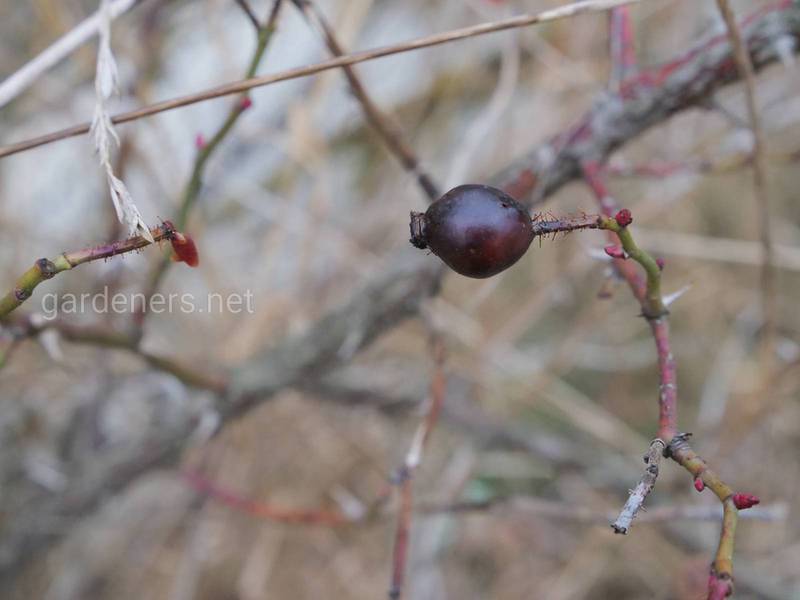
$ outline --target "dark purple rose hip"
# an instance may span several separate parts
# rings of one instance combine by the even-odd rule
[[[500,190],[484,185],[469,184],[456,187],[446,193],[432,204],[425,213],[411,213],[411,244],[422,249],[428,248],[456,272],[472,278],[486,278],[496,274],[516,263],[527,250],[534,236],[531,219],[526,209],[510,196]]]

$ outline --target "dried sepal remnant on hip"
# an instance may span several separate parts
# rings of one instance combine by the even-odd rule
[[[199,254],[195,242],[189,235],[180,232],[176,230],[172,222],[167,220],[162,223],[166,233],[165,237],[170,240],[173,249],[172,260],[178,262],[183,262],[191,267],[195,267],[199,265]]]

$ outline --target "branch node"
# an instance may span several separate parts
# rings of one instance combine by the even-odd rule
[[[36,261],[36,265],[40,272],[43,279],[49,279],[55,276],[57,272],[57,268],[53,262],[46,258],[41,258]]]
[[[690,449],[688,442],[689,438],[693,435],[690,431],[684,433],[680,432],[675,434],[675,435],[664,450],[664,457],[669,458],[673,458],[675,453],[683,449]]]
[[[29,298],[32,294],[32,290],[27,288],[19,287],[14,287],[14,296],[19,302],[23,302]]]

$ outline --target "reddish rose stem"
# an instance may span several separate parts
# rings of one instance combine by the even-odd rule
[[[434,369],[430,386],[431,401],[427,414],[417,430],[404,462],[397,475],[397,480],[400,487],[400,504],[394,538],[391,581],[388,593],[390,600],[399,600],[402,596],[408,556],[413,500],[413,477],[422,460],[424,450],[437,423],[444,400],[446,383],[444,368],[445,351],[443,342],[438,336],[434,336],[431,350],[433,355]]]
[[[391,583],[388,595],[391,600],[397,600],[401,598],[406,569],[413,498],[412,478],[409,473],[404,473],[400,476],[404,478],[400,490],[400,509],[398,514],[393,551]]]
[[[610,21],[609,33],[611,66],[610,87],[612,91],[617,91],[622,83],[634,70],[636,66],[636,58],[633,29],[631,21],[630,6],[621,6],[612,10],[609,17]]]
[[[659,428],[657,437],[669,441],[677,434],[677,376],[676,363],[670,347],[669,324],[666,316],[649,322],[657,350],[659,373]]]
[[[633,520],[654,486],[658,473],[657,465],[653,467],[653,451],[666,446],[664,453],[685,468],[692,475],[696,490],[711,489],[723,505],[723,519],[718,547],[710,571],[707,594],[709,600],[725,598],[733,594],[733,549],[739,509],[757,504],[759,499],[748,494],[737,494],[715,474],[688,444],[688,434],[677,433],[677,378],[676,365],[670,346],[668,314],[660,294],[660,282],[663,265],[639,249],[634,243],[627,226],[633,221],[630,212],[623,210],[615,213],[614,220],[619,227],[612,231],[619,239],[626,253],[644,268],[647,276],[645,283],[624,271],[620,271],[641,304],[643,316],[648,320],[655,342],[658,359],[659,383],[659,425],[657,437],[651,445],[647,469],[641,481],[631,493],[618,518],[612,526],[617,533],[627,533]],[[596,162],[583,165],[584,177],[605,214],[610,215],[617,209],[605,185],[600,167]],[[617,267],[632,266],[632,261],[613,259]]]
[[[195,490],[235,509],[257,517],[280,522],[294,524],[336,526],[348,524],[351,520],[341,513],[324,509],[301,509],[278,507],[242,496],[210,480],[200,473],[195,471],[185,471],[183,475],[188,484]]]

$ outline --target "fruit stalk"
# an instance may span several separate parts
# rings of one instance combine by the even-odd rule
[[[567,233],[578,230],[589,229],[602,229],[602,221],[600,215],[583,215],[579,217],[547,220],[539,220],[542,216],[534,216],[532,227],[534,237],[560,233]]]

